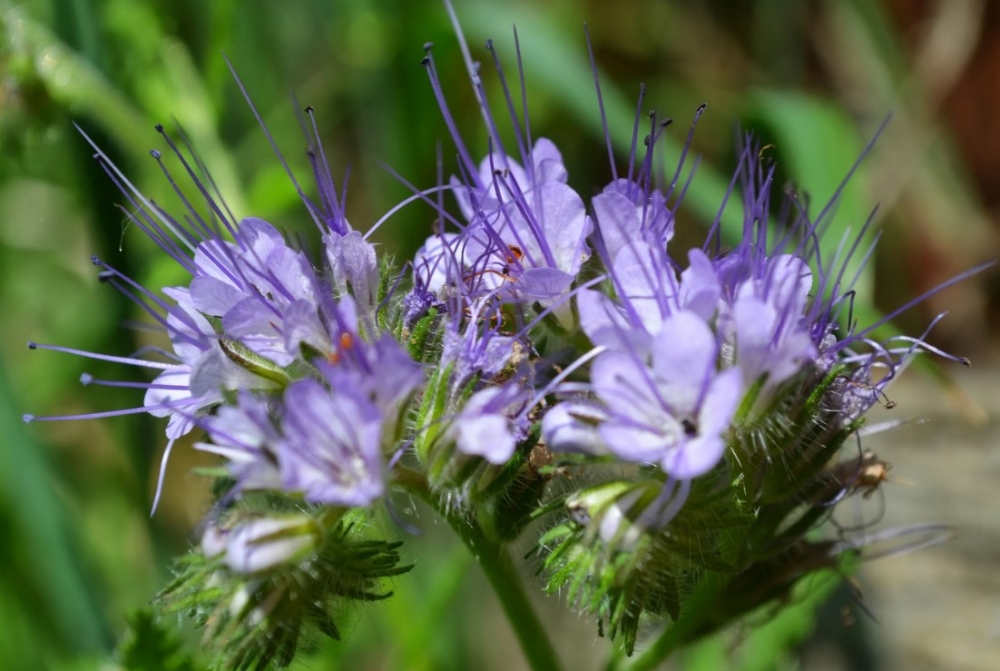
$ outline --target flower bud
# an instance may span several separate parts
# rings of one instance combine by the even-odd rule
[[[229,531],[222,531],[215,527],[210,527],[203,537],[202,546],[206,556],[225,553],[224,562],[235,573],[247,575],[270,571],[285,565],[293,564],[317,550],[322,535],[314,520],[306,515],[277,518],[261,518],[239,523]]]

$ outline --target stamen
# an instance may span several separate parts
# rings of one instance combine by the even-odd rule
[[[172,449],[175,443],[175,439],[170,439],[165,447],[163,456],[161,460],[156,489],[150,514],[150,518],[154,515],[159,503],[162,492],[167,463],[172,452]]]
[[[210,208],[221,220],[230,234],[235,236],[234,222],[230,222],[228,218],[212,197],[190,165],[184,155],[166,132],[162,124],[158,124],[155,128],[180,161],[197,189],[202,194]],[[197,212],[190,205],[171,179],[171,183],[185,205],[191,213],[198,217]]]
[[[114,356],[54,345],[35,343],[37,342],[28,342],[28,348],[33,350],[38,349],[55,351],[93,359],[157,369],[162,370],[172,370],[181,367],[175,364],[171,364],[156,362],[140,359]]]
[[[297,193],[304,202],[308,199],[279,149],[274,139],[233,66],[228,57],[224,56],[225,61],[240,91],[262,129],[267,140],[293,185]],[[313,210],[307,207],[313,220],[321,230],[325,226],[325,222],[320,221]]]
[[[83,373],[80,377],[80,383],[84,386],[88,386],[93,385],[98,386],[128,388],[151,389],[176,390],[181,391],[190,389],[188,385],[176,385],[156,383],[98,379],[87,373]]]
[[[618,174],[612,146],[612,142],[609,130],[606,112],[601,91],[598,71],[594,54],[592,42],[587,24],[584,22],[584,30],[598,104],[607,151],[612,174],[614,182],[618,180]]]
[[[633,170],[635,161],[639,127],[642,107],[646,94],[646,87],[644,83],[640,83],[639,89],[639,93],[634,120],[632,138],[629,154],[628,163],[628,171],[627,180],[629,185],[628,187],[631,191],[632,185]]]

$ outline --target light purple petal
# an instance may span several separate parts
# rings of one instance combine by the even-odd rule
[[[576,301],[580,327],[592,342],[596,345],[616,345],[621,340],[614,332],[623,331],[629,328],[626,321],[615,304],[601,292],[590,289],[583,289],[576,293]]]
[[[742,398],[745,388],[741,372],[737,369],[729,369],[716,375],[709,387],[698,416],[698,424],[699,432],[704,435],[721,435],[729,426]]]
[[[555,144],[547,138],[538,138],[531,152],[531,159],[534,166],[534,178],[536,184],[543,184],[549,182],[567,182],[568,174],[563,162],[562,156]]]
[[[239,222],[237,229],[237,236],[249,250],[249,257],[262,261],[266,259],[275,248],[286,246],[284,238],[276,228],[265,220],[255,217],[246,217]]]
[[[652,373],[634,355],[623,352],[608,351],[597,356],[593,363],[591,373],[591,383],[596,393],[613,413],[628,417],[656,418],[664,412],[662,405],[656,395]]]
[[[169,418],[165,434],[169,440],[175,440],[189,433],[195,426],[195,422],[190,416],[182,414],[178,412],[172,412]]]
[[[599,426],[599,432],[601,437],[613,454],[629,462],[642,464],[659,462],[663,455],[673,444],[672,440],[657,432],[640,427],[629,426],[621,423],[607,422]]]
[[[816,349],[811,337],[794,323],[782,324],[777,309],[768,302],[752,297],[747,297],[738,301],[733,309],[736,338],[737,364],[743,372],[746,384],[751,384],[765,373],[769,374],[767,386],[772,387],[792,376],[817,355]]]
[[[304,300],[299,300],[290,304],[283,313],[284,346],[291,355],[301,356],[301,346],[304,342],[316,350],[329,353],[332,349],[330,335],[319,316],[318,309],[314,303]]]
[[[246,298],[246,294],[229,282],[223,281],[210,276],[200,276],[193,279],[190,286],[191,297],[195,308],[202,313],[213,316],[223,316],[238,302]]]
[[[365,240],[358,231],[350,231],[344,236],[330,235],[324,236],[327,257],[335,284],[342,292],[347,290],[348,286],[357,301],[368,311],[376,307],[379,282],[379,274],[376,253],[373,245]]]
[[[609,260],[613,265],[620,250],[637,241],[641,241],[641,219],[634,203],[617,191],[606,191],[594,197],[591,201],[597,226],[603,239]]]
[[[564,402],[556,405],[548,410],[542,420],[541,430],[543,439],[548,448],[554,452],[569,452],[596,455],[608,454],[608,449],[600,435],[597,425],[606,418],[605,414],[592,407],[576,403]]]
[[[238,277],[232,260],[239,254],[239,247],[232,243],[215,240],[209,240],[199,244],[194,254],[194,265],[200,275],[208,276],[224,282],[233,282],[234,278]]]
[[[223,317],[222,326],[225,333],[234,337],[253,335],[260,335],[277,336],[278,332],[275,327],[276,323],[280,323],[280,318],[273,308],[266,305],[261,297],[255,296],[245,298],[232,307]]]
[[[681,273],[679,300],[682,307],[697,314],[706,321],[710,320],[716,312],[721,295],[721,285],[712,263],[700,248],[695,248],[690,250],[688,254],[690,266]]]
[[[147,390],[144,399],[144,407],[149,408],[149,413],[154,416],[163,417],[172,413],[169,409],[161,408],[151,409],[155,406],[180,402],[190,398],[192,394],[190,389],[191,375],[191,370],[189,366],[178,366],[177,368],[167,369],[155,378],[153,386]],[[161,385],[171,387],[180,387],[177,389],[156,388]]]
[[[645,242],[638,240],[621,249],[613,265],[612,271],[616,281],[616,287],[622,297],[623,301],[627,301],[647,332],[654,335],[659,332],[672,304],[676,281],[672,276],[673,271],[668,265],[664,254],[660,254]]]
[[[578,273],[581,265],[589,256],[589,250],[585,240],[592,230],[592,224],[586,213],[583,202],[576,192],[566,185],[558,182],[548,182],[540,187],[529,199],[529,203],[533,203],[535,198],[542,203],[541,211],[536,214],[541,224],[545,242],[550,248],[555,259],[557,268],[574,276]]]
[[[428,291],[436,293],[449,283],[461,283],[464,266],[464,262],[462,256],[457,249],[459,236],[454,233],[444,233],[428,237],[423,246],[417,251],[414,261],[414,273]]]
[[[707,382],[714,372],[718,347],[713,333],[706,323],[693,312],[681,311],[668,318],[654,341],[653,348],[653,368],[657,376],[660,393],[664,401],[675,413],[692,414],[705,391]]]
[[[517,283],[510,285],[516,287],[517,293],[530,300],[550,301],[558,297],[568,290],[573,281],[574,276],[560,270],[549,268],[537,268],[526,271],[517,278]]]
[[[455,435],[456,445],[460,451],[468,455],[481,456],[491,463],[499,465],[507,462],[514,453],[516,442],[509,429],[509,420],[504,416],[497,414],[490,414],[457,419],[453,430]]]
[[[725,452],[725,443],[719,435],[702,435],[687,441],[680,447],[669,452],[665,455],[660,463],[662,469],[674,477],[682,479],[691,479],[709,472],[720,460]]]
[[[190,383],[192,396],[200,398],[207,404],[222,401],[222,390],[257,389],[267,389],[276,387],[275,383],[260,377],[235,363],[216,345],[205,353],[197,360],[192,368]]]
[[[455,441],[457,449],[466,454],[483,457],[491,463],[499,465],[507,462],[513,454],[516,446],[516,439],[511,430],[511,421],[506,413],[510,402],[517,394],[517,390],[512,387],[488,387],[472,395],[452,423],[449,432]]]

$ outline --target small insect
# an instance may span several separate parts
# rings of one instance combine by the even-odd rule
[[[844,605],[841,609],[840,613],[843,626],[846,627],[852,627],[855,623],[855,619],[850,605]]]
[[[472,273],[463,277],[463,281],[467,282],[476,277],[488,274],[493,274],[498,275],[506,281],[515,282],[516,278],[511,276],[511,266],[515,263],[520,263],[524,256],[523,250],[518,245],[507,245],[508,252],[505,256],[505,263],[501,266],[499,270],[490,268],[480,271]]]
[[[520,262],[524,255],[523,251],[519,246],[513,245],[508,245],[509,253],[507,256],[507,263],[510,264],[514,263],[515,261]]]
[[[523,256],[523,252],[520,247],[513,245],[508,245],[509,254],[506,255],[505,264],[501,267],[500,274],[507,279],[514,279],[510,278],[511,266],[515,262],[519,264]]]
[[[828,504],[832,504],[853,492],[862,491],[864,499],[870,499],[879,488],[882,482],[888,481],[888,473],[892,466],[889,462],[882,460],[872,451],[867,450],[856,458],[850,459],[831,466],[825,474],[829,479],[829,485],[815,497],[814,502],[824,501]]]
[[[847,379],[845,384],[870,392],[875,399],[880,402],[885,409],[890,410],[896,407],[897,403],[889,398],[885,391],[877,387],[873,384],[855,380]]]
[[[550,467],[554,462],[554,457],[545,444],[541,441],[533,447],[530,453],[528,462],[529,466],[536,475],[543,469]]]
[[[860,471],[854,481],[853,486],[855,490],[864,490],[863,498],[868,499],[874,494],[882,482],[888,480],[888,473],[892,466],[890,463],[880,460],[873,452],[867,451],[863,458]]]

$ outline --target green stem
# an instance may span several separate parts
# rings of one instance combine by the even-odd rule
[[[670,624],[653,644],[632,663],[627,667],[627,671],[647,671],[657,667],[678,649],[696,640],[700,629],[716,607],[717,601],[725,586],[725,581],[721,577],[707,574],[691,598],[690,605],[677,621]]]
[[[433,507],[449,524],[462,540],[482,569],[499,600],[531,668],[535,671],[558,671],[561,667],[552,644],[524,589],[521,578],[506,548],[487,537],[472,519],[455,515],[442,506],[440,500],[432,494],[423,475],[411,470],[396,466],[396,483],[418,496]]]

